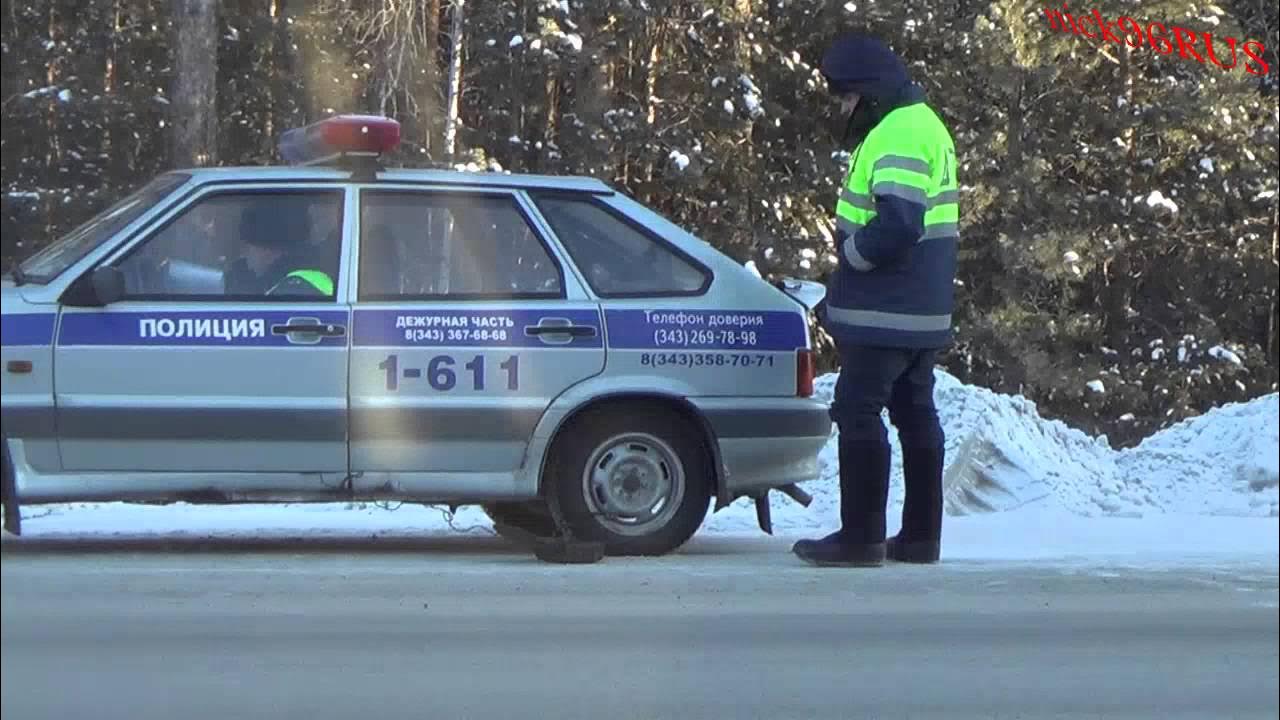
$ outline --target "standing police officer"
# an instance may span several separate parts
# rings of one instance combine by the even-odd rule
[[[954,143],[942,121],[925,102],[922,89],[912,82],[903,63],[884,43],[862,34],[843,36],[828,49],[821,66],[830,91],[849,115],[845,138],[855,148],[836,208],[839,264],[830,281],[822,320],[837,346],[842,364],[830,413],[838,427],[842,529],[822,539],[798,541],[792,551],[802,559],[817,565],[876,566],[888,559],[922,563],[938,562],[940,554],[944,437],[933,400],[933,372],[937,351],[952,341],[951,319],[958,238],[958,197]],[[886,405],[903,449],[905,496],[901,532],[886,541],[886,514],[891,452],[881,414]]]

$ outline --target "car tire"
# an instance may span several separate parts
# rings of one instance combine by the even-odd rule
[[[551,501],[556,502],[576,537],[603,543],[607,556],[666,555],[689,541],[705,519],[714,487],[711,463],[699,429],[681,415],[659,406],[630,405],[585,411],[560,432],[552,448],[544,485]]]
[[[549,510],[541,500],[530,502],[502,502],[485,504],[481,507],[493,522],[495,531],[500,537],[520,545],[529,545],[534,537],[550,537],[555,535],[555,525]]]

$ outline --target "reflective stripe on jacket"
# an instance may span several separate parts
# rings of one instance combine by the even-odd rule
[[[334,292],[334,282],[327,274],[319,270],[307,269],[301,269],[290,272],[278,283],[268,290],[268,294],[274,294],[278,291],[283,291],[283,294],[295,294],[294,290],[308,291],[313,290],[323,296],[331,296]]]

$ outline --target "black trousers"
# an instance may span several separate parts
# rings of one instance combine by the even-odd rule
[[[842,540],[859,543],[882,542],[885,538],[885,519],[891,460],[891,451],[881,413],[887,407],[903,451],[905,497],[901,538],[911,541],[940,539],[942,512],[942,471],[945,439],[933,399],[934,380],[933,371],[937,351],[852,345],[840,346],[841,367],[830,412],[839,429]]]

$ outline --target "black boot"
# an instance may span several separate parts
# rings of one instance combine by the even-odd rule
[[[838,451],[839,455],[841,528],[842,536],[850,542],[862,544],[884,543],[886,537],[885,510],[887,504],[891,461],[891,451],[880,418],[876,416],[842,428]]]
[[[902,528],[898,535],[888,541],[887,556],[897,562],[918,563],[937,563],[940,558],[940,541],[943,512],[942,487],[942,477],[944,458],[944,448],[904,448],[903,457],[905,494],[902,517]]]
[[[816,566],[843,567],[875,567],[883,565],[886,557],[886,543],[850,543],[845,541],[839,531],[818,540],[799,540],[793,547],[792,552],[806,562]]]
[[[903,541],[900,534],[886,540],[886,557],[896,562],[923,564],[932,564],[940,561],[940,542],[927,540],[921,541]]]

